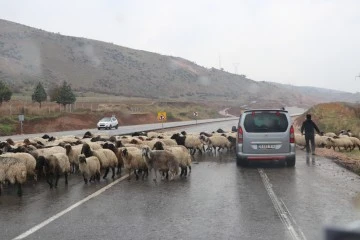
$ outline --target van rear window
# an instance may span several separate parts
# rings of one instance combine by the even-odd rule
[[[284,113],[278,112],[253,112],[255,113],[250,113],[245,116],[244,125],[246,132],[259,132],[257,133],[266,132],[284,132],[287,130],[288,126],[288,122],[287,117]]]

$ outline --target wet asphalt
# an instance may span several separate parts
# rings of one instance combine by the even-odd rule
[[[303,151],[297,149],[297,162],[295,168],[285,168],[282,163],[265,164],[261,163],[253,164],[247,168],[236,168],[234,153],[223,152],[215,154],[195,155],[191,175],[186,178],[153,182],[151,177],[144,181],[128,180],[121,181],[97,196],[87,201],[29,235],[24,239],[267,239],[294,239],[288,227],[282,220],[267,190],[260,172],[264,172],[277,199],[292,219],[292,227],[304,235],[301,239],[323,239],[324,226],[348,224],[360,218],[360,194],[360,177],[340,167],[328,159],[317,156],[306,157]],[[30,182],[23,188],[24,194],[22,198],[16,197],[16,190],[12,187],[5,187],[3,194],[0,198],[0,239],[12,239],[83,199],[91,194],[113,182],[110,178],[99,183],[85,185],[80,176],[72,175],[69,179],[69,185],[65,187],[64,178],[60,179],[58,188],[51,190],[43,180],[36,183]],[[237,122],[229,122],[192,126],[185,130],[190,132],[211,131],[220,128],[227,130]]]

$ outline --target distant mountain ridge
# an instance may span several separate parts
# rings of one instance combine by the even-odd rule
[[[276,83],[255,81],[239,75],[233,74],[213,68],[208,69],[182,58],[162,55],[145,51],[132,49],[104,42],[52,33],[4,20],[0,20],[0,79],[7,81],[18,92],[31,92],[39,80],[48,88],[65,80],[71,83],[73,89],[79,92],[87,92],[87,91],[125,96],[167,99],[175,99],[191,101],[226,101],[239,104],[254,101],[270,104],[293,106],[309,106],[319,102],[325,102],[331,100],[340,101],[355,100],[357,95],[349,93],[332,93],[333,97],[329,97],[329,90],[324,90],[313,88],[296,87]]]

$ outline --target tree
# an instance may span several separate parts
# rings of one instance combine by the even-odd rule
[[[0,80],[0,104],[1,106],[4,101],[6,102],[10,100],[12,95],[12,91],[10,89],[4,82]]]
[[[65,108],[67,104],[71,104],[75,102],[76,100],[75,94],[72,92],[70,84],[69,84],[65,81],[64,80],[63,84],[58,90],[56,95],[57,95],[55,100],[58,104],[62,104],[64,107]]]
[[[53,86],[49,89],[49,93],[50,101],[52,102],[56,102],[57,99],[59,95],[60,89],[60,87],[58,86]]]
[[[41,109],[41,104],[42,102],[47,100],[47,93],[46,93],[44,88],[42,84],[41,83],[40,81],[36,87],[35,86],[34,93],[32,95],[32,99],[34,102],[38,102]]]

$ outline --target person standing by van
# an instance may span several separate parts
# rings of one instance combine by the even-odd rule
[[[311,114],[307,114],[306,116],[306,120],[303,123],[301,129],[301,134],[304,135],[304,131],[305,131],[305,135],[306,149],[307,153],[310,153],[310,148],[309,143],[311,143],[312,156],[313,155],[315,155],[315,129],[319,135],[320,133],[320,131],[316,124],[311,120]]]

